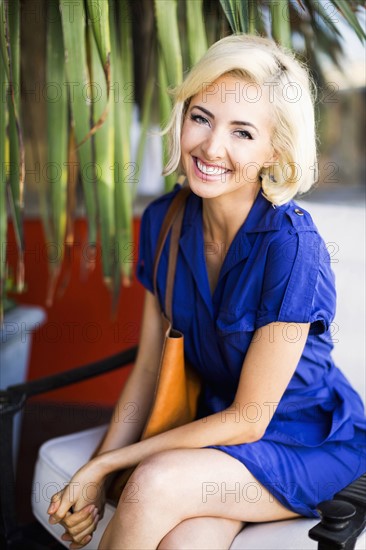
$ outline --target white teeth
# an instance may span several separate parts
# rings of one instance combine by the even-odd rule
[[[208,166],[200,162],[200,161],[197,157],[197,165],[200,171],[205,174],[208,175],[221,175],[227,172],[228,170],[224,168],[220,168],[219,166]]]

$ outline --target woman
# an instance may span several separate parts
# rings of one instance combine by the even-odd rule
[[[146,290],[140,345],[136,364],[117,405],[118,410],[133,402],[139,411],[137,423],[112,422],[98,455],[77,472],[65,490],[55,495],[49,509],[51,523],[62,522],[67,531],[63,539],[73,541],[70,548],[79,548],[89,542],[103,508],[103,491],[108,475],[122,468],[138,465],[122,495],[115,513],[100,542],[100,549],[229,548],[234,538],[247,522],[270,521],[304,516],[317,518],[316,503],[329,498],[366,471],[364,440],[366,425],[362,400],[332,361],[330,328],[335,312],[335,285],[328,252],[309,214],[293,201],[295,194],[307,192],[316,180],[316,145],[312,86],[305,68],[290,54],[264,38],[240,35],[226,37],[212,46],[176,91],[174,109],[168,129],[171,139],[171,156],[164,173],[168,174],[179,168],[185,175],[191,192],[187,200],[179,246],[173,305],[174,327],[184,333],[186,355],[204,382],[196,421],[137,443],[152,400],[162,343],[160,307],[164,304],[167,246],[158,270],[158,296],[153,295],[152,264],[160,227],[170,204],[180,187],[154,201],[143,214],[137,275]],[[86,494],[84,488],[92,486],[95,495]]]

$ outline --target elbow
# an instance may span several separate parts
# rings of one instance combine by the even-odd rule
[[[259,440],[263,437],[263,433],[260,433],[254,430],[249,432],[246,430],[242,430],[244,431],[240,433],[235,435],[230,441],[229,445],[240,445],[244,443],[254,443]]]
[[[224,435],[219,445],[241,445],[245,443],[254,443],[262,438],[267,428],[267,423],[262,421],[264,419],[257,419],[257,421],[250,422],[249,420],[242,418],[238,415],[236,409],[234,412],[232,407],[227,408],[221,414],[221,421],[226,423],[225,430],[220,432]]]
[[[252,442],[260,441],[259,440],[263,437],[266,430],[267,426],[264,427],[262,424],[258,424],[253,431],[253,433],[252,438],[253,436]]]
[[[251,424],[245,423],[245,425],[239,425],[228,441],[225,442],[225,444],[232,445],[237,445],[247,443],[253,443],[260,440],[263,436],[265,431],[262,426],[255,424]]]

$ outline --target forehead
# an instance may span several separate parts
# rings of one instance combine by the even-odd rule
[[[270,86],[260,85],[252,81],[229,75],[224,75],[212,83],[203,83],[200,90],[191,100],[190,105],[196,104],[209,109],[220,110],[220,112],[230,120],[242,120],[241,116],[250,114],[256,118],[257,123],[262,123],[266,124],[273,118],[273,112],[271,99]]]

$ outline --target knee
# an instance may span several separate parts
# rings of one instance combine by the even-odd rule
[[[180,550],[184,548],[186,550],[190,548],[189,543],[187,540],[183,541],[181,537],[176,535],[173,531],[172,533],[169,533],[162,539],[157,548],[157,550]]]
[[[174,452],[168,451],[164,451],[153,455],[140,463],[134,471],[127,484],[121,498],[125,501],[137,502],[141,505],[160,505],[164,502],[166,503],[174,487],[175,472],[176,472],[174,456]]]

